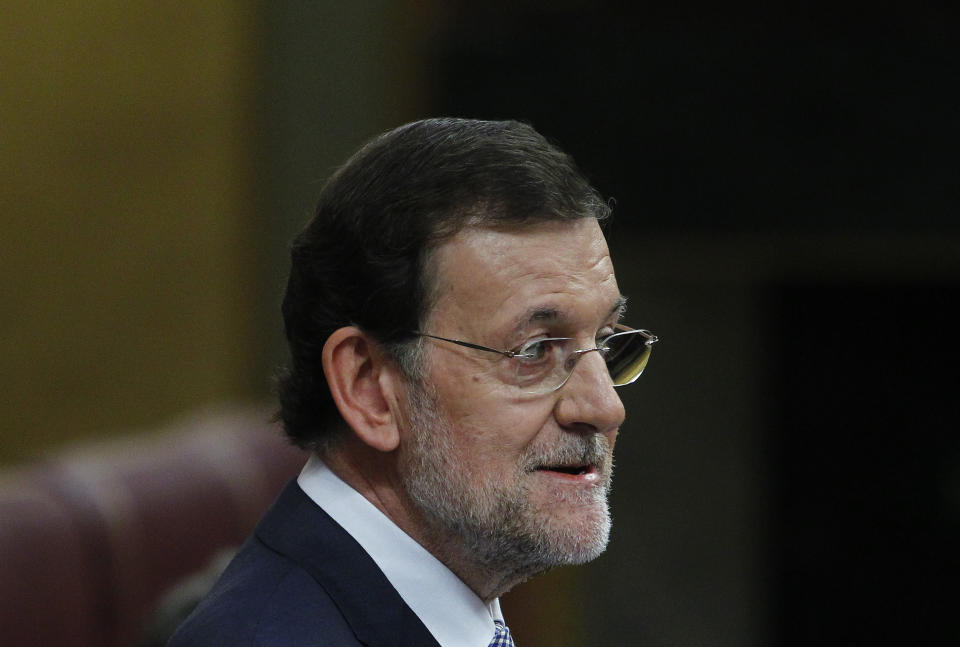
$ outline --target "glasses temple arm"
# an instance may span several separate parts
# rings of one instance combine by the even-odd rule
[[[510,351],[504,351],[483,346],[462,340],[447,338],[420,332],[414,332],[415,335],[453,343],[468,348],[500,354],[509,357],[513,357],[517,356],[517,353]]]

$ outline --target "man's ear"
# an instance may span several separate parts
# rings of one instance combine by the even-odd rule
[[[341,415],[360,440],[372,448],[385,452],[393,451],[399,444],[399,429],[390,402],[394,394],[393,381],[397,376],[393,363],[374,341],[356,326],[339,328],[327,339],[322,352],[322,365],[332,396]]]

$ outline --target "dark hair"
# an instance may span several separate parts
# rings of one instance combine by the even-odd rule
[[[279,378],[280,417],[291,442],[305,448],[323,446],[342,424],[322,371],[321,356],[326,339],[338,328],[354,324],[380,342],[405,369],[402,351],[426,314],[432,279],[423,275],[429,252],[444,240],[468,226],[516,228],[551,219],[606,218],[610,210],[569,157],[525,123],[439,118],[413,122],[378,136],[355,153],[323,186],[315,216],[292,243],[291,270],[282,308],[291,357],[290,368]]]

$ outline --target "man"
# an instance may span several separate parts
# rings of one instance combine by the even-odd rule
[[[404,126],[374,139],[353,156],[325,185],[315,217],[296,240],[283,308],[292,366],[280,382],[281,417],[291,441],[314,452],[297,481],[288,486],[205,600],[169,644],[173,645],[330,645],[463,646],[512,645],[497,598],[516,584],[557,565],[585,563],[605,550],[610,526],[607,504],[614,442],[625,411],[613,386],[632,382],[643,371],[655,336],[619,325],[624,306],[600,225],[610,210],[569,159],[526,124],[433,118]]]

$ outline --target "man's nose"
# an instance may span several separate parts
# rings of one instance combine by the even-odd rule
[[[555,416],[559,424],[566,428],[582,428],[587,427],[586,431],[604,433],[616,430],[622,423],[625,417],[625,410],[621,400],[615,389],[608,369],[600,352],[587,352],[580,357],[569,378],[559,392],[560,396],[556,406]]]

